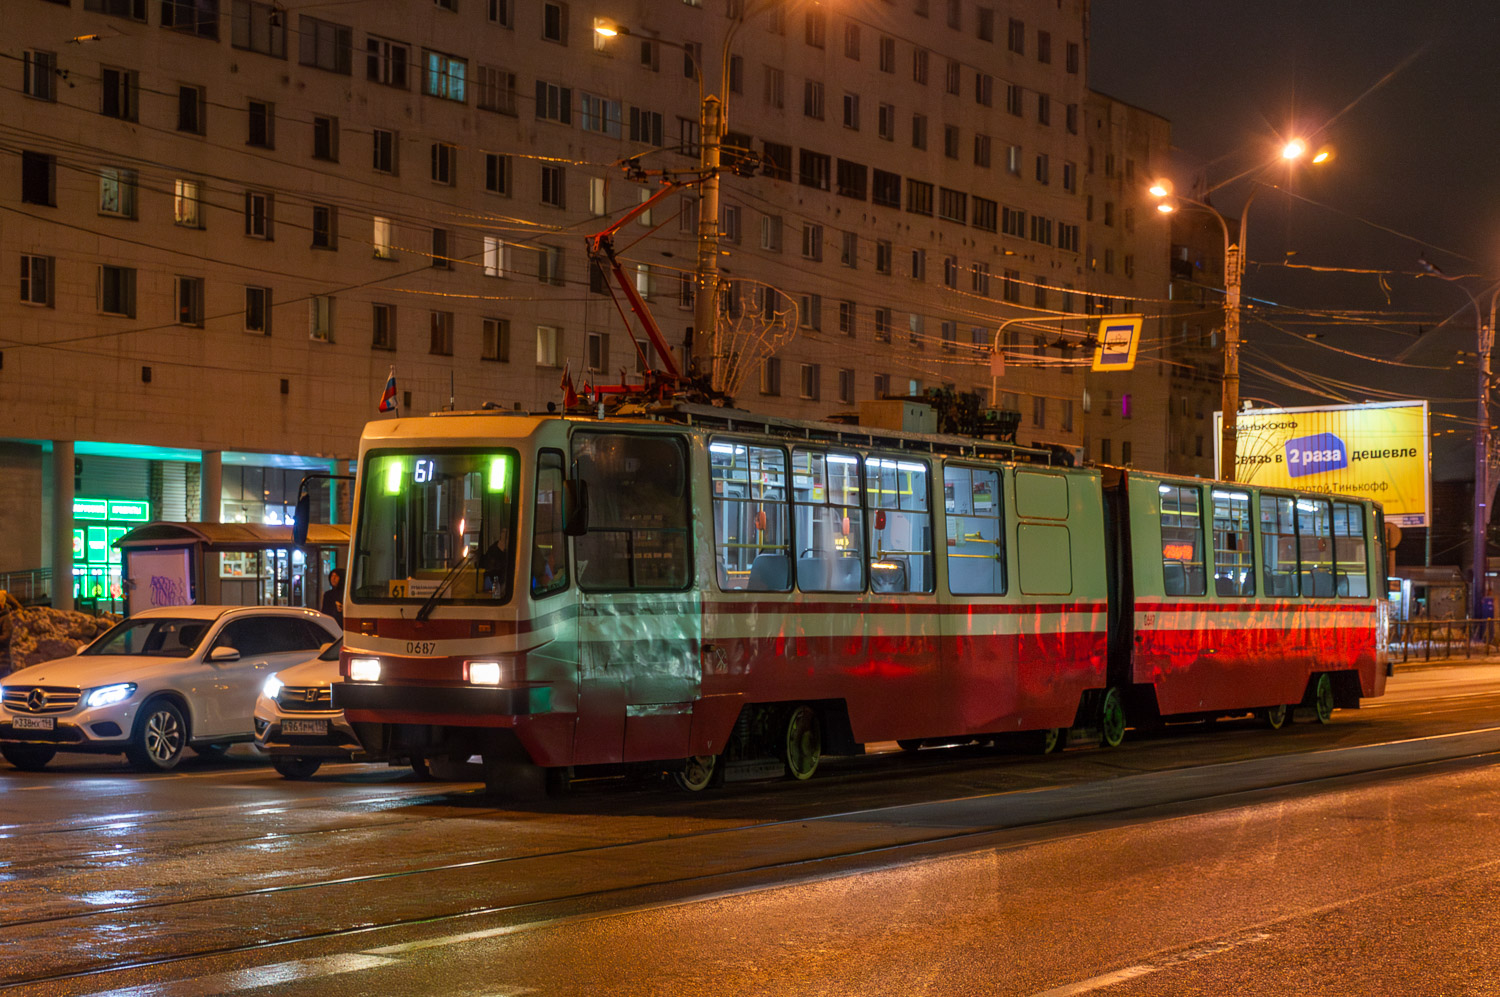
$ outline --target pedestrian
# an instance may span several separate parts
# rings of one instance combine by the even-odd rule
[[[339,569],[335,568],[328,575],[329,588],[323,595],[321,606],[321,611],[335,620],[341,628],[343,624],[342,600],[343,592],[342,575]]]

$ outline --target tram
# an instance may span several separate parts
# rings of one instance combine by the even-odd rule
[[[493,789],[530,776],[563,786],[572,773],[640,766],[670,771],[685,789],[704,789],[736,771],[810,778],[824,754],[854,754],[873,742],[928,744],[1020,738],[1045,751],[1085,739],[1118,746],[1128,727],[1252,712],[1279,728],[1300,708],[1320,720],[1384,692],[1384,528],[1378,505],[1365,500],[1107,468],[1058,466],[1041,453],[984,440],[787,420],[703,405],[637,405],[635,415],[448,413],[370,423],[361,439],[337,706],[377,749],[457,760],[480,756]]]

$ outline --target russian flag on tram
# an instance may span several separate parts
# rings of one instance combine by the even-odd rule
[[[383,413],[395,410],[396,406],[396,380],[393,366],[389,373],[388,378],[378,405],[378,411]]]

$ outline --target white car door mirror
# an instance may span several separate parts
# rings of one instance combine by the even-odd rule
[[[212,663],[223,663],[236,661],[240,659],[240,653],[236,648],[225,646],[220,646],[212,649],[209,655],[208,660]]]

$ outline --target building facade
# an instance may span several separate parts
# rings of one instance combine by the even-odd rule
[[[936,387],[972,390],[1022,414],[1021,440],[1083,448],[1088,294],[1096,311],[1166,298],[1165,244],[1133,247],[1131,272],[1091,266],[1086,246],[1104,241],[1083,193],[1100,99],[1088,94],[1086,0],[989,5],[968,0],[871,0],[838,8],[795,0],[403,0],[335,5],[251,0],[19,0],[7,5],[0,175],[0,267],[13,289],[0,295],[0,468],[18,528],[0,538],[0,571],[68,567],[74,497],[147,501],[151,518],[284,518],[302,471],[340,467],[367,419],[486,404],[537,411],[560,399],[559,381],[612,383],[642,367],[608,276],[589,259],[584,241],[651,195],[668,175],[688,183],[615,234],[616,252],[684,364],[692,331],[702,98],[721,95],[728,129],[719,218],[719,355],[738,405],[810,418]],[[1153,118],[1137,163],[1166,152],[1165,123]],[[376,401],[393,372],[397,412],[377,417]]]

